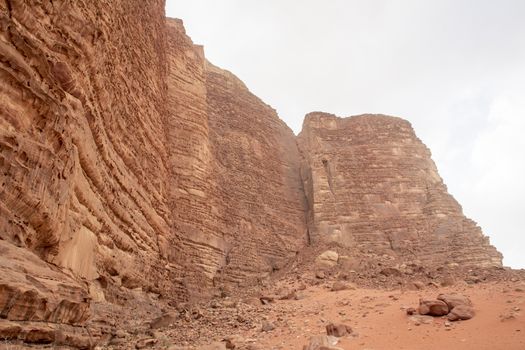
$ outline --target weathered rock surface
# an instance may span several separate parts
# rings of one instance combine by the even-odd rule
[[[167,154],[165,137],[164,112],[166,66],[163,2],[117,1],[105,7],[90,1],[60,2],[14,1],[0,4],[0,21],[2,28],[0,36],[0,92],[2,103],[0,109],[0,165],[2,180],[0,195],[0,238],[9,243],[36,253],[43,261],[50,262],[88,281],[102,280],[110,282],[112,276],[128,287],[158,288],[159,283],[167,292],[178,293],[177,285],[165,268],[167,255],[166,248],[173,236],[169,211]],[[175,241],[169,248],[176,249]]]
[[[472,306],[472,302],[471,301],[467,296],[460,294],[441,294],[437,296],[437,299],[442,301],[445,302],[448,306],[450,310],[454,309],[457,306],[461,305]]]
[[[328,336],[342,337],[344,336],[352,333],[352,329],[350,326],[343,324],[335,324],[331,323],[326,326],[326,331]]]
[[[73,276],[69,275],[52,265],[44,262],[32,252],[0,240],[0,338],[4,340],[22,340],[29,343],[53,343],[57,345],[68,345],[86,349],[90,344],[85,328],[85,324],[90,315],[90,305],[87,285]],[[66,327],[58,325],[66,323],[73,326]],[[21,323],[16,321],[25,321]]]
[[[310,240],[314,243],[335,241],[359,251],[386,254],[410,261],[416,259],[424,265],[436,266],[448,263],[471,264],[481,266],[501,266],[501,254],[492,246],[476,224],[463,215],[461,207],[447,191],[430,156],[430,152],[416,136],[410,124],[403,119],[381,115],[364,115],[347,118],[339,118],[331,114],[316,112],[306,116],[298,141],[302,157],[301,169],[308,206],[307,220]]]
[[[205,60],[202,47],[194,45],[186,35],[181,21],[168,19],[169,66],[168,91],[168,146],[173,177],[170,179],[172,195],[170,199],[173,217],[174,230],[183,244],[186,260],[190,262],[190,273],[200,273],[204,278],[188,279],[194,288],[211,289],[213,285],[252,282],[265,278],[272,272],[283,267],[306,242],[305,206],[299,169],[299,156],[293,133],[278,117],[275,111],[251,93],[241,81],[232,74],[216,67]],[[172,255],[181,255],[177,250]]]
[[[321,267],[333,267],[337,265],[338,263],[339,256],[337,252],[328,250],[324,252],[317,257],[315,261],[318,266]]]
[[[450,312],[447,316],[448,320],[452,321],[463,320],[467,320],[472,318],[475,314],[474,310],[472,306],[461,304],[462,305],[455,306]]]
[[[272,108],[253,95],[236,76],[207,62],[202,47],[192,43],[180,20],[164,18],[164,1],[117,0],[107,4],[83,0],[73,2],[21,0],[0,2],[0,310],[3,321],[0,338],[88,347],[92,345],[82,329],[95,304],[127,305],[138,295],[143,299],[182,302],[212,294],[212,289],[260,285],[273,273],[285,267],[304,246],[335,241],[357,251],[371,251],[435,266],[446,263],[486,266],[501,265],[501,257],[473,221],[466,219],[440,178],[427,148],[418,140],[408,122],[386,116],[362,116],[344,119],[321,113],[307,115],[301,135],[297,139]],[[336,265],[349,270],[359,267],[358,255],[340,256],[333,250],[319,256],[319,277],[329,276]],[[175,318],[157,319],[152,328],[168,326]],[[384,268],[382,277],[401,275],[401,270]],[[78,337],[56,331],[70,328]]]
[[[448,305],[444,302],[440,300],[436,300],[420,299],[418,311],[420,315],[441,316],[449,314],[449,309]]]
[[[12,321],[21,321],[26,320],[76,324],[80,324],[87,320],[90,314],[89,307],[89,298],[86,284],[76,280],[50,264],[43,263],[36,255],[23,248],[19,248],[0,240],[0,317]]]

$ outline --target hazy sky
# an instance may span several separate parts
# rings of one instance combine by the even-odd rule
[[[168,16],[183,19],[188,33],[196,44],[204,44],[206,57],[215,64],[233,72],[258,96],[277,110],[280,116],[298,134],[304,115],[311,111],[323,111],[345,116],[366,113],[381,113],[403,117],[411,122],[417,134],[430,148],[441,175],[451,192],[462,205],[467,216],[477,221],[491,241],[505,256],[504,265],[525,268],[525,1],[521,0],[257,0],[167,0],[166,11]]]

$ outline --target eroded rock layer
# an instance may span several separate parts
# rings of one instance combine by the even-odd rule
[[[281,269],[306,243],[306,223],[304,219],[305,203],[299,169],[299,154],[293,133],[277,115],[274,110],[248,91],[245,85],[235,76],[208,63],[207,68],[207,96],[210,131],[210,144],[214,162],[215,181],[219,202],[221,226],[228,245],[221,270],[221,276],[227,282],[240,283],[247,278],[252,281],[267,278],[271,272]]]
[[[387,253],[432,264],[451,262],[484,265],[501,264],[501,258],[474,222],[464,217],[457,202],[447,193],[426,148],[415,136],[408,122],[393,117],[369,116],[341,119],[325,114],[310,114],[298,139],[273,110],[251,93],[236,76],[207,62],[202,47],[192,44],[180,20],[164,19],[164,1],[116,0],[112,2],[12,0],[0,3],[0,320],[0,334],[15,339],[90,347],[91,339],[79,330],[100,305],[131,305],[135,300],[178,302],[209,295],[216,289],[258,284],[288,263],[307,243],[337,241],[356,249]],[[56,338],[63,324],[73,333]],[[101,315],[95,324],[106,322]]]
[[[272,271],[281,267],[305,244],[306,226],[304,219],[305,207],[299,169],[299,157],[293,133],[278,117],[275,111],[251,93],[241,81],[232,74],[216,67],[205,60],[202,47],[194,45],[186,35],[181,20],[168,19],[169,64],[168,91],[168,145],[172,175],[169,181],[172,194],[170,199],[174,228],[184,247],[185,259],[193,268],[187,281],[194,286],[193,291],[199,288],[209,291],[212,285],[250,282],[267,277]]]
[[[418,261],[425,265],[437,265],[449,263],[470,264],[481,266],[501,265],[501,256],[482,233],[476,223],[465,217],[459,204],[447,191],[426,146],[417,138],[409,122],[399,118],[377,115],[365,115],[343,118],[324,113],[312,113],[307,115],[298,141],[302,156],[302,171],[308,203],[307,215],[310,239],[313,243],[325,241],[336,241],[359,251],[393,255],[409,261]]]
[[[77,280],[76,287],[91,295],[90,299],[98,301],[118,301],[118,294],[102,289],[107,286],[130,289],[139,287],[146,291],[161,291],[166,294],[180,295],[184,290],[172,275],[180,275],[165,267],[169,251],[176,249],[169,202],[169,172],[165,130],[166,77],[167,73],[164,1],[145,2],[139,1],[113,1],[107,4],[89,1],[9,1],[0,3],[0,177],[0,237],[5,243],[29,250],[39,256],[42,265],[54,264]],[[24,298],[9,298],[10,310],[22,309],[26,302]],[[75,303],[64,302],[61,313],[77,313]],[[40,318],[36,321],[73,323],[73,319],[64,318],[54,319]],[[28,294],[1,275],[0,280],[24,295]],[[26,275],[39,279],[41,274],[38,270],[27,268]],[[8,256],[1,255],[1,266],[9,266]],[[31,291],[37,300],[45,300],[43,296]],[[26,320],[35,320],[28,312]],[[72,295],[78,292],[70,288]]]
[[[293,134],[272,109],[257,98],[232,74],[214,67],[205,60],[202,47],[194,45],[186,35],[181,20],[164,19],[164,2],[117,1],[107,5],[86,1],[66,2],[28,1],[6,1],[0,4],[0,97],[0,173],[3,179],[0,194],[0,238],[6,243],[35,253],[43,262],[56,265],[78,280],[80,288],[98,302],[122,302],[121,289],[153,292],[168,298],[182,300],[211,293],[215,287],[263,279],[293,256],[305,242],[304,201],[299,173],[299,157]]]

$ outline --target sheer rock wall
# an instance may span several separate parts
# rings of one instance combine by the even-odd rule
[[[297,139],[272,108],[253,95],[236,76],[207,62],[202,48],[192,43],[180,20],[165,19],[163,1],[116,0],[112,2],[11,0],[0,3],[0,306],[1,318],[15,322],[27,320],[82,325],[89,317],[89,302],[123,303],[133,290],[179,300],[208,296],[217,288],[257,284],[285,265],[308,243],[336,241],[357,249],[383,251],[430,263],[453,262],[483,265],[498,264],[502,259],[474,223],[464,217],[457,202],[447,193],[425,146],[416,138],[409,124],[401,119],[376,116],[340,119],[324,114],[308,115],[301,134]]]
[[[268,277],[272,271],[281,267],[305,244],[306,230],[304,215],[305,206],[299,169],[299,156],[293,133],[277,115],[275,111],[251,93],[241,81],[231,73],[214,66],[205,59],[202,47],[191,43],[180,20],[168,19],[168,54],[169,60],[167,133],[172,175],[170,179],[170,207],[172,211],[173,227],[183,247],[184,260],[189,264],[187,283],[192,286],[192,291],[206,294],[214,286],[251,283]],[[181,255],[178,250],[173,255]]]
[[[459,204],[449,193],[438,173],[428,149],[416,136],[409,122],[399,118],[380,115],[364,115],[347,118],[341,118],[325,113],[311,113],[306,116],[298,141],[302,157],[302,171],[308,203],[307,218],[310,238],[313,243],[324,241],[335,241],[359,251],[396,256],[408,261],[418,261],[422,265],[436,266],[448,263],[471,264],[481,266],[501,265],[501,256],[482,233],[476,223],[465,217]]]

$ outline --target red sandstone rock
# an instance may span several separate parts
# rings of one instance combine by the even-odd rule
[[[344,324],[335,324],[331,323],[326,326],[326,331],[328,336],[342,337],[353,332],[351,327]]]
[[[421,299],[419,305],[418,311],[420,315],[441,316],[449,314],[449,309],[446,303],[440,300],[431,300]]]
[[[460,294],[441,294],[437,296],[437,299],[442,301],[446,303],[449,307],[450,310],[454,309],[457,306],[461,305],[472,306],[472,302],[471,301],[467,296]]]
[[[420,260],[425,265],[453,264],[486,266],[501,265],[501,257],[473,221],[465,218],[458,203],[448,194],[427,149],[415,135],[408,121],[384,116],[362,116],[344,119],[321,113],[307,115],[301,135],[297,139],[272,108],[253,95],[238,78],[206,61],[202,47],[192,44],[180,20],[164,19],[164,1],[117,0],[109,5],[83,0],[64,2],[0,1],[0,169],[1,183],[0,196],[0,311],[9,324],[0,328],[10,339],[47,342],[82,347],[91,347],[91,340],[80,329],[89,316],[89,299],[96,303],[132,301],[130,295],[147,293],[180,300],[210,295],[213,288],[256,285],[287,265],[305,245],[335,241],[353,249]],[[344,268],[358,267],[361,262],[353,257],[341,261]],[[55,338],[61,328],[69,330],[64,339]],[[37,327],[28,321],[43,322]]]
[[[450,312],[447,317],[449,321],[466,320],[471,319],[475,314],[473,309],[470,305],[460,304],[462,305],[455,306]]]
[[[424,266],[435,266],[449,263],[470,264],[480,266],[501,266],[501,256],[489,242],[475,223],[464,216],[460,206],[448,192],[430,156],[430,152],[415,134],[410,124],[403,119],[381,115],[364,115],[347,118],[339,118],[331,114],[316,112],[306,115],[298,141],[302,159],[301,171],[308,204],[307,221],[309,225],[310,240],[317,243],[334,241],[356,250],[393,255],[409,260],[417,259]]]

